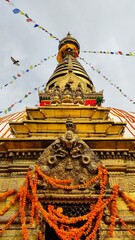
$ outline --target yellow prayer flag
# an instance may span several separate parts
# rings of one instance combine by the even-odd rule
[[[26,14],[24,12],[20,11],[20,14],[22,15]]]
[[[134,56],[135,54],[132,53],[132,52],[128,52],[130,53],[130,56]]]

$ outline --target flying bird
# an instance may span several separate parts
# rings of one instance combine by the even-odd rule
[[[11,59],[13,63],[14,64],[18,66],[20,66],[19,61],[20,60],[15,60],[12,56]]]

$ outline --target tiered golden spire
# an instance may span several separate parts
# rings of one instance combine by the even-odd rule
[[[100,102],[100,105],[103,99],[103,94],[102,92],[96,93],[95,90],[94,86],[92,81],[85,70],[82,65],[78,62],[77,57],[79,57],[80,47],[79,43],[76,39],[72,37],[70,33],[68,33],[66,37],[61,40],[58,47],[58,53],[57,58],[58,64],[54,72],[47,83],[46,87],[45,92],[40,92],[39,94],[40,100],[40,104],[43,100],[47,100],[49,99],[51,103],[58,103],[56,104],[63,103],[78,103],[87,105],[85,104],[86,100],[90,100],[90,99],[94,100],[94,105],[95,105]],[[88,104],[91,101],[87,101]],[[93,106],[93,101],[92,104]]]
[[[92,82],[85,70],[80,63],[76,59],[79,55],[80,50],[80,46],[76,39],[72,37],[70,33],[68,33],[66,37],[61,40],[59,46],[58,45],[59,52],[58,50],[57,60],[59,63],[55,70],[53,74],[50,78],[47,84],[47,89],[50,90],[55,86],[58,85],[62,87],[64,87],[66,83],[70,83],[75,88],[77,87],[80,82],[84,91],[86,90],[90,92],[94,90],[94,87]]]

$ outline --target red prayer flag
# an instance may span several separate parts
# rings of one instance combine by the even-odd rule
[[[120,51],[118,51],[118,54],[122,55],[124,54]]]
[[[31,22],[34,21],[30,18],[26,19],[27,22]]]

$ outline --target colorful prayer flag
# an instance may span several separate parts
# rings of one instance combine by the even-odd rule
[[[21,11],[17,8],[16,8],[12,10],[14,14],[17,14]]]

